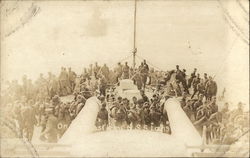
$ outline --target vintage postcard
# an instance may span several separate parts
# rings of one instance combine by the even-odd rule
[[[249,157],[249,0],[1,0],[1,9],[0,29],[1,37],[1,74],[0,157],[6,157]]]

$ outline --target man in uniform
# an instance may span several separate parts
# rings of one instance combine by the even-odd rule
[[[216,96],[217,92],[217,85],[215,81],[212,80],[214,79],[210,76],[209,75],[209,79],[206,85],[205,86],[205,91],[207,101],[208,100],[212,100],[210,99],[214,96]]]
[[[108,125],[108,112],[106,108],[106,105],[105,98],[106,97],[102,96],[100,98],[102,106],[99,112],[98,112],[96,124],[98,128],[100,128],[102,130],[106,130]]]
[[[186,78],[186,69],[183,69],[182,74],[182,78],[181,82],[185,92],[188,94],[189,94],[189,92]]]
[[[136,106],[136,112],[138,117],[137,121],[137,125],[139,125],[140,129],[144,129],[143,128],[145,124],[145,116],[143,106],[144,102],[145,103],[143,99],[139,99]]]
[[[182,75],[182,71],[179,69],[179,65],[176,65],[176,73],[175,71],[176,75],[176,80],[177,80],[181,81],[183,77]]]
[[[200,83],[198,83],[197,87],[198,95],[198,97],[200,93],[201,94],[205,95],[205,88],[204,79],[200,79]]]
[[[114,102],[113,106],[110,108],[111,114],[110,112],[110,117],[113,118],[114,122],[114,125],[117,127],[123,128],[126,127],[127,113],[126,109],[122,102],[122,97],[119,96],[118,98],[118,102]]]
[[[98,71],[100,71],[100,67],[97,62],[95,62],[95,66],[93,70],[94,70],[94,75],[97,80],[97,77],[100,72]]]
[[[140,92],[142,99],[144,105],[145,102],[149,102],[149,100],[147,96],[146,95],[144,90],[140,90]]]
[[[142,84],[142,88],[145,89],[147,79],[149,70],[149,66],[147,64],[145,59],[142,64],[142,67],[140,73],[141,71]]]
[[[120,62],[119,62],[115,70],[116,74],[116,82],[118,82],[122,75],[123,69],[123,67]]]
[[[197,112],[197,108],[198,110],[200,106],[201,107],[203,104],[203,94],[199,94],[198,99],[198,100],[194,102],[193,107],[194,116],[196,117]]]
[[[77,76],[75,72],[71,70],[70,66],[68,69],[68,75],[69,85],[71,92],[73,92],[75,87],[75,80]]]
[[[99,90],[101,95],[106,96],[106,93],[107,83],[106,79],[104,75],[99,75],[101,76],[100,79]]]
[[[35,123],[36,125],[35,111],[33,107],[32,108],[33,104],[32,100],[29,100],[29,103],[24,103],[22,108],[21,109],[21,114],[23,122],[23,131],[24,137],[26,137],[28,141],[31,141],[32,139],[34,128]]]
[[[198,91],[197,85],[200,83],[200,76],[198,73],[197,75],[193,80],[192,85],[193,89],[193,93],[191,97],[191,100],[193,98]]]
[[[214,113],[218,112],[218,105],[216,103],[216,98],[217,97],[213,96],[210,104],[208,105],[211,110],[212,113]]]
[[[208,78],[207,73],[204,73],[204,82],[205,86],[206,84],[207,83],[209,79]]]
[[[188,80],[188,88],[191,88],[191,83],[192,85],[193,80],[196,76],[197,69],[195,68],[193,72],[192,74],[191,72],[191,75],[189,79]]]
[[[157,106],[158,105],[152,104],[150,108],[150,116],[151,124],[153,129],[150,130],[154,130],[155,127],[159,127],[160,126],[161,114]]]
[[[68,94],[68,75],[66,71],[66,68],[62,67],[61,70],[61,72],[59,76],[60,90],[61,94],[60,92],[60,95],[64,96]]]
[[[123,71],[122,69],[123,73],[123,79],[129,79],[129,69],[130,69],[128,65],[127,66],[127,62],[126,61],[124,66],[123,67]]]
[[[101,69],[101,71],[105,78],[108,79],[109,77],[109,69],[105,63]]]

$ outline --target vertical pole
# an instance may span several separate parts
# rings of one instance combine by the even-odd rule
[[[134,3],[134,36],[132,37],[134,37],[133,41],[134,39],[133,43],[134,41],[133,46],[133,68],[135,71],[135,56],[137,51],[136,44],[136,16],[137,4],[137,0],[135,0]]]

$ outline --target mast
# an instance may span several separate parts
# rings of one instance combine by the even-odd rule
[[[134,33],[133,38],[134,36],[133,41],[133,68],[135,71],[135,56],[137,51],[136,44],[136,15],[137,11],[136,13],[137,9],[137,0],[134,0]]]

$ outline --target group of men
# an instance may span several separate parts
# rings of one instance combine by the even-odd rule
[[[178,64],[175,70],[167,71],[156,71],[148,66],[145,60],[136,68],[129,67],[126,61],[123,66],[122,63],[118,63],[114,69],[110,69],[106,64],[100,66],[96,63],[84,69],[83,73],[79,76],[68,67],[68,71],[63,66],[58,77],[49,72],[48,78],[44,78],[43,74],[40,75],[37,81],[33,84],[31,80],[24,76],[22,86],[16,81],[11,82],[3,97],[3,101],[20,131],[20,136],[25,137],[31,141],[35,125],[41,128],[40,135],[40,139],[49,142],[56,142],[63,134],[74,119],[84,106],[87,99],[92,96],[98,96],[102,104],[102,107],[97,115],[96,124],[97,128],[103,130],[110,128],[159,130],[166,133],[171,133],[169,126],[167,113],[163,107],[166,100],[171,97],[183,98],[180,100],[182,107],[199,131],[205,124],[216,136],[218,129],[219,119],[221,114],[216,103],[217,85],[213,78],[205,73],[202,79],[195,67],[189,78],[186,74],[186,69],[180,70]],[[118,84],[121,79],[132,79],[142,94],[140,98],[133,97],[132,100],[118,96],[113,96],[111,100],[108,99],[106,93],[107,89]],[[74,100],[67,102],[61,102],[60,96],[74,95]],[[146,96],[145,90],[153,89],[153,93],[152,97]]]
[[[148,98],[145,94],[143,90],[141,90],[141,95],[140,99],[133,97],[131,102],[129,99],[120,97],[114,98],[108,103],[103,96],[101,97],[102,107],[98,114],[97,118],[96,123],[97,128],[101,130],[106,130],[108,126],[110,128],[131,129],[135,129],[154,130],[161,128],[163,132],[167,133],[171,132],[168,125],[167,114],[163,107],[164,103],[160,101],[167,98],[161,98],[164,96],[155,93],[152,98]]]

